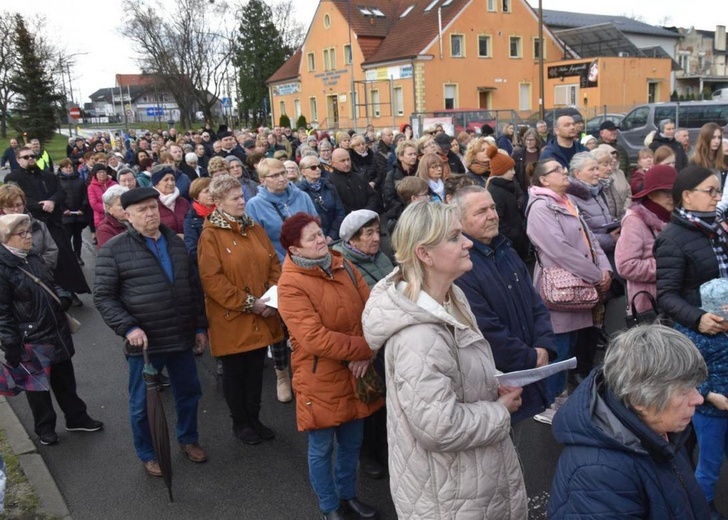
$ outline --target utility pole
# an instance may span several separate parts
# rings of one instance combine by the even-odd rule
[[[543,13],[542,0],[539,0],[538,4],[539,42],[539,61],[538,59],[539,67],[539,116],[540,120],[544,120],[545,115],[544,98],[545,95],[544,90],[544,50],[543,27]]]

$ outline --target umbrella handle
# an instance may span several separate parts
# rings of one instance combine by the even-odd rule
[[[146,344],[144,345],[143,346],[143,351],[142,349],[143,355],[143,359],[145,364],[150,364],[147,346]]]

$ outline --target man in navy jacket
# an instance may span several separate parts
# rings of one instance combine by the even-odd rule
[[[498,234],[498,217],[492,197],[484,188],[477,186],[467,186],[456,192],[453,202],[460,207],[463,232],[474,243],[470,252],[473,268],[455,281],[465,294],[481,331],[490,344],[497,369],[503,372],[510,372],[544,366],[555,356],[554,337],[549,311],[533,287],[528,269],[505,237]],[[544,380],[523,387],[522,406],[512,417],[512,424],[541,412],[549,405]]]

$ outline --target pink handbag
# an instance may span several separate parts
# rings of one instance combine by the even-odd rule
[[[548,308],[557,311],[580,311],[593,309],[600,300],[595,286],[560,267],[548,267],[542,269],[541,297]]]

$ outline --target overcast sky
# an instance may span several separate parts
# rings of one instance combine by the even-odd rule
[[[90,2],[86,0],[31,0],[23,2],[7,0],[0,0],[0,11],[18,11],[25,15],[43,13],[47,19],[48,37],[58,45],[67,49],[68,54],[76,54],[76,69],[72,70],[74,95],[75,101],[90,102],[88,96],[98,89],[113,86],[115,73],[139,73],[131,46],[119,33],[119,27],[124,17],[124,0],[101,0]],[[572,0],[543,0],[543,9],[586,11],[596,14],[627,15],[634,16],[654,24],[664,23],[685,27],[694,26],[701,29],[714,30],[718,11],[726,12],[725,8],[717,8],[726,0],[668,0],[636,2],[632,0],[613,0],[597,2],[576,2]],[[308,26],[318,4],[317,0],[294,0],[300,20]],[[358,4],[367,5],[366,0],[353,0]],[[537,7],[537,0],[528,0],[533,6]],[[728,14],[721,23],[728,24]],[[480,3],[485,0],[472,0]]]

